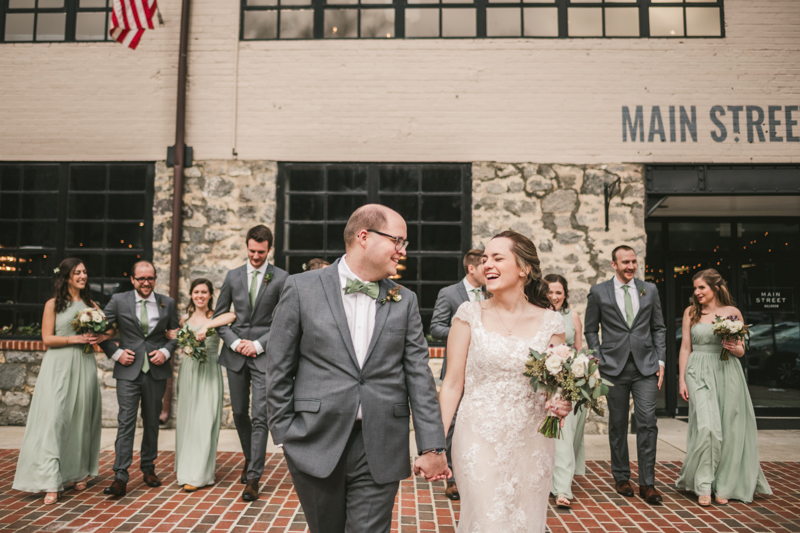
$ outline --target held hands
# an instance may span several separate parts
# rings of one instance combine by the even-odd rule
[[[572,404],[571,402],[560,397],[556,397],[547,401],[545,405],[545,409],[549,409],[552,414],[560,419],[560,427],[564,427],[566,417],[572,410]]]
[[[199,341],[204,341],[207,335],[207,330],[208,328],[204,326],[199,329],[195,334],[196,339]]]
[[[95,345],[100,341],[98,335],[94,334],[85,333],[80,335],[75,335],[68,337],[68,344],[88,344]]]
[[[740,357],[744,355],[744,350],[742,346],[738,341],[734,340],[723,340],[722,345],[729,353],[737,357]]]
[[[164,353],[160,350],[152,350],[148,355],[152,364],[157,365],[163,365],[166,360]]]
[[[255,346],[253,341],[247,340],[241,340],[236,349],[237,352],[247,357],[256,357],[257,353]]]
[[[174,329],[165,331],[165,336],[167,340],[175,340],[177,337],[178,328]]]
[[[423,476],[428,481],[436,481],[444,479],[448,479],[452,477],[452,473],[447,464],[447,460],[445,454],[437,454],[432,452],[428,452],[417,458],[414,463],[414,474]]]

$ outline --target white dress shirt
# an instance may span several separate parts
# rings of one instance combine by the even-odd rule
[[[631,297],[634,320],[640,309],[639,293],[636,288],[635,281],[634,279],[624,285],[615,274],[613,279],[614,285],[616,302],[621,311],[623,318],[626,316],[625,309],[625,292],[622,287],[626,284],[629,288],[628,291]],[[664,361],[659,360],[659,365],[664,366],[665,365]]]
[[[267,267],[269,263],[266,261],[261,267],[257,269],[248,261],[247,266],[248,297],[249,299],[249,294],[253,281],[259,286],[263,282]],[[264,349],[258,341],[254,339],[253,343],[256,349],[257,354],[263,353]],[[237,339],[231,343],[230,348],[235,351],[242,339]],[[253,280],[253,274],[254,270],[258,273],[255,280]],[[256,294],[258,294],[258,289]]]
[[[151,293],[147,299],[143,299],[136,291],[135,296],[135,307],[136,319],[138,323],[141,313],[141,307],[143,304],[147,306],[148,322],[148,331],[151,333],[159,321],[160,315],[156,298],[154,293]],[[123,353],[123,349],[118,349],[112,356],[113,360],[118,361],[120,357]],[[161,348],[160,351],[164,354],[166,359],[170,359],[170,352],[165,348]]]
[[[482,301],[485,299],[482,292],[478,295],[476,301],[476,295],[473,291],[476,289],[481,289],[481,287],[472,286],[469,282],[466,277],[463,279],[463,283],[467,292],[468,296],[470,302],[478,301]]]
[[[342,301],[352,342],[359,367],[363,367],[366,358],[369,345],[374,331],[377,306],[376,300],[361,292],[345,294],[346,286],[348,278],[362,280],[351,271],[346,261],[346,256],[343,256],[338,267],[339,280],[342,293]],[[362,419],[362,410],[360,405],[356,419]]]

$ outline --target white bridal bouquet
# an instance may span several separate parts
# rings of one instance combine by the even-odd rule
[[[584,349],[578,352],[574,347],[566,344],[551,345],[542,353],[530,349],[531,356],[526,365],[525,375],[531,378],[530,382],[535,392],[543,389],[551,399],[557,394],[573,404],[575,413],[584,405],[588,404],[591,409],[602,417],[604,412],[598,401],[600,397],[608,394],[609,388],[612,384],[600,377],[598,359],[591,356],[592,351]],[[557,417],[550,415],[542,423],[539,432],[549,438],[559,438],[561,432],[560,421]]]
[[[207,361],[207,349],[205,343],[205,339],[201,341],[198,340],[194,331],[187,323],[177,333],[177,338],[180,354],[190,357],[199,362],[203,362]],[[214,328],[207,329],[206,337],[213,335],[215,332]]]
[[[78,334],[93,334],[97,335],[103,333],[108,329],[108,325],[106,317],[103,312],[95,308],[86,308],[76,313],[75,318],[71,321],[71,325],[74,331]],[[86,344],[83,350],[87,354],[92,351],[92,345]]]
[[[737,341],[742,340],[748,343],[750,335],[749,330],[750,325],[746,325],[736,316],[732,315],[724,318],[717,315],[712,326],[713,333],[725,340],[733,340]],[[720,361],[726,361],[729,359],[729,351],[723,347],[721,354]]]

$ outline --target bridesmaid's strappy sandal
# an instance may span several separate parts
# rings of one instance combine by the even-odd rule
[[[699,496],[698,499],[698,503],[700,506],[707,507],[711,505],[711,498],[710,494],[705,496]]]
[[[715,496],[715,500],[718,505],[726,505],[730,502],[729,501],[728,499],[717,496],[716,498]]]
[[[58,501],[59,495],[58,491],[53,493],[47,493],[43,501],[44,504],[49,505],[54,504]]]
[[[559,508],[567,508],[567,509],[571,508],[571,503],[570,501],[566,496],[562,495],[558,495],[556,498],[556,503]]]
[[[89,477],[81,481],[77,482],[76,482],[73,488],[77,491],[81,491],[86,490]]]

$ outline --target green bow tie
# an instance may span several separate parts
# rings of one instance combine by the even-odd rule
[[[346,285],[345,294],[350,294],[360,292],[365,294],[373,299],[377,299],[379,292],[379,286],[377,282],[363,282],[357,279],[348,278]]]

